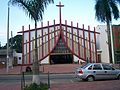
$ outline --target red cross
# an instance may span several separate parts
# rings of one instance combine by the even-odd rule
[[[62,22],[61,17],[61,7],[64,7],[64,5],[61,5],[61,2],[58,3],[60,4],[55,6],[59,7],[59,14],[60,18],[59,16],[60,20],[60,24],[61,24],[61,20]]]

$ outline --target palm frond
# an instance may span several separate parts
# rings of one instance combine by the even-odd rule
[[[119,2],[120,4],[120,0],[96,0],[95,9],[95,15],[98,21],[104,22],[108,21],[106,22],[111,22],[112,21],[112,17],[113,15],[115,20],[116,18],[116,21],[119,17],[119,12],[117,4]]]
[[[110,2],[111,7],[114,18],[115,19],[117,20],[119,17],[119,12],[116,2],[114,1],[115,2]]]
[[[116,2],[120,4],[120,0],[115,0]]]
[[[54,0],[12,0],[8,1],[13,5],[16,5],[22,8],[29,17],[33,20],[38,21],[43,19],[43,17],[44,11],[48,4],[53,3],[54,3]]]
[[[95,12],[96,10],[95,15],[98,21],[105,22],[105,17],[104,6],[101,0],[96,0],[95,10]]]

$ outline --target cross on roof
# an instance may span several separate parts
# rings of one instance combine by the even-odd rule
[[[64,5],[61,5],[61,2],[58,3],[60,4],[55,6],[59,7],[59,13],[60,23],[60,25],[62,20],[61,19],[61,7],[64,7]]]

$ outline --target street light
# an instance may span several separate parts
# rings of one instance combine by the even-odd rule
[[[8,3],[8,14],[7,27],[7,59],[6,70],[8,73],[9,69],[9,10],[10,12],[9,1]]]

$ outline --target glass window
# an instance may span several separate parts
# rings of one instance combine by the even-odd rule
[[[110,65],[104,64],[102,65],[104,70],[112,70],[115,69],[110,66]]]
[[[86,63],[82,65],[81,68],[85,69],[87,67],[91,64],[88,63]]]
[[[94,70],[102,70],[102,68],[100,64],[94,64],[93,69]]]
[[[19,60],[21,60],[21,57],[19,57]]]
[[[92,70],[92,64],[88,69],[88,70]]]

